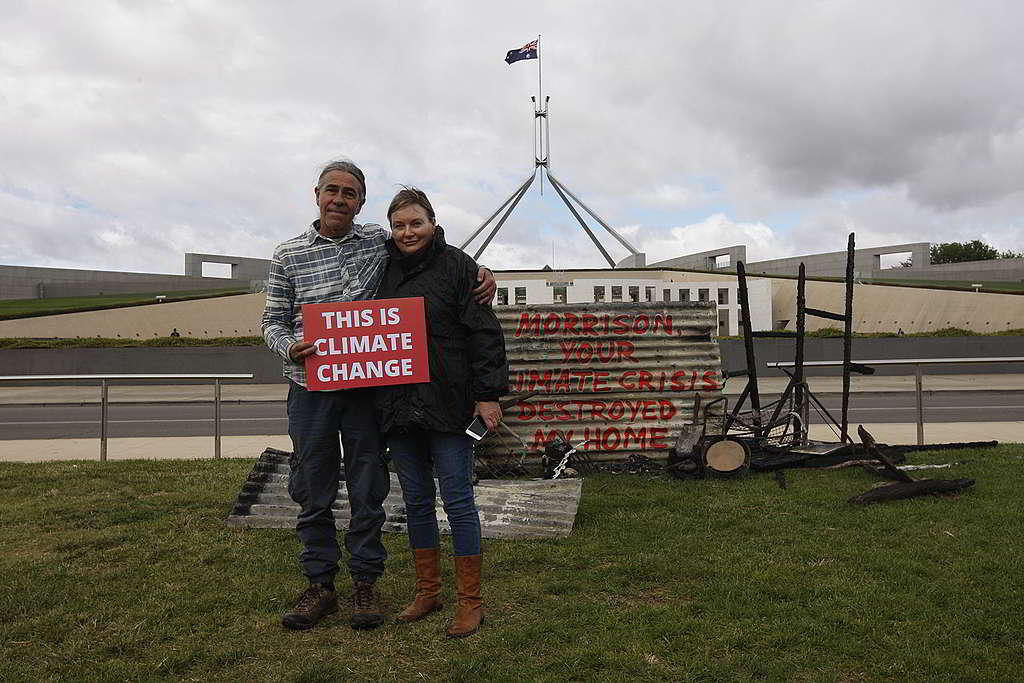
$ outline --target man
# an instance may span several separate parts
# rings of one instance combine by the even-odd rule
[[[338,609],[334,578],[339,569],[340,552],[331,508],[336,498],[342,456],[352,518],[344,540],[349,554],[348,568],[354,584],[351,626],[358,629],[380,626],[384,617],[373,584],[383,572],[386,553],[380,537],[385,517],[382,504],[390,489],[390,479],[375,416],[372,389],[353,389],[327,392],[307,391],[304,359],[315,351],[311,343],[302,341],[301,305],[373,299],[385,269],[387,233],[378,225],[353,222],[366,201],[364,173],[350,161],[333,161],[322,169],[314,193],[320,216],[304,233],[278,245],[271,260],[262,330],[267,346],[284,358],[284,374],[290,382],[287,404],[288,429],[293,445],[288,491],[300,507],[296,529],[302,548],[298,562],[310,585],[282,619],[282,626],[291,629],[308,629]],[[489,302],[496,288],[492,274],[482,268],[477,279],[483,283],[473,292],[481,302]]]

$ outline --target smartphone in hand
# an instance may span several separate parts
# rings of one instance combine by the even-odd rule
[[[466,434],[478,441],[484,438],[489,432],[482,418],[478,414],[466,429]]]

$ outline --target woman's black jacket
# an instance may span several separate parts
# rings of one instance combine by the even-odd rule
[[[471,293],[477,282],[478,266],[472,258],[460,250],[445,244],[442,228],[437,227],[432,243],[424,250],[404,259],[390,239],[387,245],[391,258],[376,298],[424,297],[428,343],[430,382],[382,387],[377,388],[377,410],[382,432],[386,432],[396,427],[417,426],[434,431],[462,433],[471,421],[475,401],[495,401],[508,391],[508,370],[502,330],[490,306],[476,303]]]

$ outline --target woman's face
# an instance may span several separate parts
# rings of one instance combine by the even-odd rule
[[[433,240],[435,225],[428,217],[424,208],[416,204],[412,204],[399,209],[393,212],[390,217],[393,241],[401,254],[406,255],[415,253],[427,247]]]

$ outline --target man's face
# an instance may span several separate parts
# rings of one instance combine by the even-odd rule
[[[320,233],[325,236],[342,236],[348,233],[355,217],[359,212],[365,200],[360,183],[352,174],[342,171],[331,171],[324,176],[318,187],[314,190],[316,199],[320,212]]]

